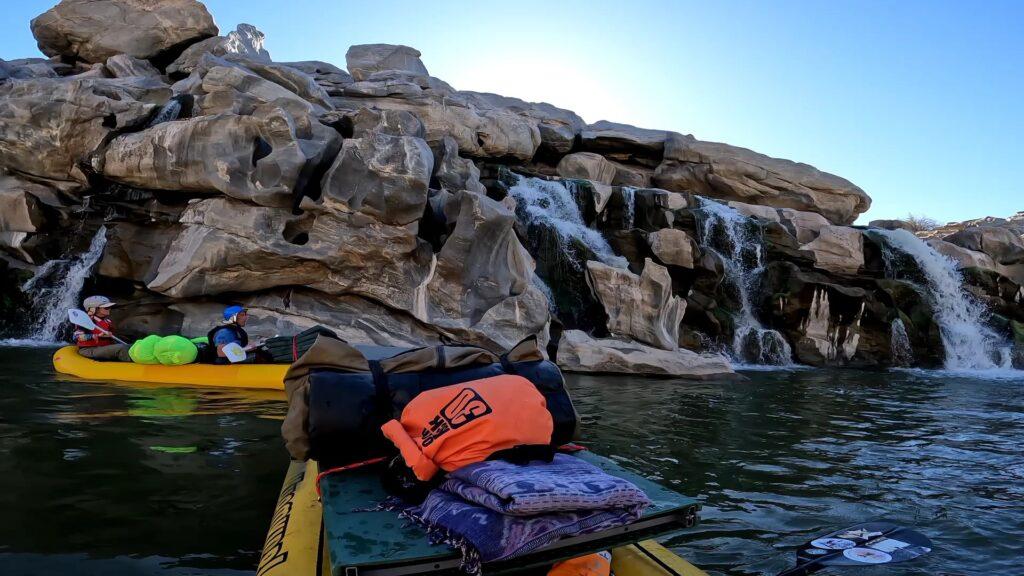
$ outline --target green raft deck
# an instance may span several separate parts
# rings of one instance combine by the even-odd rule
[[[329,564],[323,572],[337,576],[400,576],[414,574],[456,572],[460,563],[460,556],[445,544],[432,544],[424,529],[397,516],[393,511],[368,511],[388,496],[381,486],[377,467],[367,467],[325,476],[321,481],[325,559]],[[624,469],[609,459],[585,451],[574,454],[613,475],[629,480],[645,491],[653,503],[636,523],[594,534],[566,538],[525,557],[484,565],[484,572],[489,575],[550,565],[556,561],[668,534],[694,525],[698,520],[699,505],[697,501],[679,494]]]

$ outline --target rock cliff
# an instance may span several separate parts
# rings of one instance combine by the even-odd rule
[[[732,372],[725,355],[744,362],[763,359],[767,350],[808,364],[892,365],[894,321],[905,327],[915,364],[942,363],[941,327],[915,273],[896,274],[886,238],[851,223],[871,205],[867,194],[849,181],[802,164],[683,134],[602,121],[588,124],[572,111],[494,94],[460,91],[429,74],[418,50],[380,43],[350,47],[344,69],[326,62],[275,62],[263,46],[263,33],[244,23],[223,36],[203,4],[193,0],[65,0],[30,23],[44,58],[0,61],[0,249],[8,309],[17,284],[45,266],[80,253],[103,224],[107,240],[88,287],[120,300],[118,315],[125,330],[205,333],[221,303],[237,301],[253,308],[253,331],[266,336],[324,323],[352,341],[408,345],[456,340],[502,349],[529,335],[539,335],[568,370],[707,376]],[[989,305],[998,334],[1023,341],[1024,231],[1018,219],[973,223],[933,233],[927,242],[959,262],[972,294]]]

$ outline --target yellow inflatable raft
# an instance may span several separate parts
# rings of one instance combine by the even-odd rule
[[[292,461],[288,469],[270,525],[257,570],[256,576],[340,576],[331,573],[329,552],[324,540],[323,509],[314,486],[320,468],[313,460],[306,462]],[[612,572],[617,576],[707,576],[707,574],[653,540],[648,540],[612,549]],[[375,571],[367,570],[353,573],[372,575]]]
[[[156,383],[180,384],[198,386],[283,390],[283,379],[289,364],[235,365],[192,364],[180,366],[146,365],[124,362],[99,362],[80,356],[75,346],[68,346],[58,350],[53,357],[53,365],[57,372],[85,379]]]

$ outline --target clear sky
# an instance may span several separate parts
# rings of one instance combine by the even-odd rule
[[[461,2],[208,0],[206,4],[224,33],[240,22],[252,23],[267,34],[266,47],[276,61],[319,59],[344,67],[347,46],[362,43],[401,43],[420,49],[429,72],[460,89],[489,91],[573,109],[589,122],[604,119],[688,133],[705,140],[720,141],[811,164],[849,179],[870,193],[874,206],[858,222],[921,213],[942,222],[991,215],[1006,216],[1024,209],[1024,145],[1024,2],[991,0],[979,2],[903,1],[722,1],[718,2],[568,1]],[[27,22],[55,1],[6,1],[0,27],[0,57],[7,59],[38,55]]]

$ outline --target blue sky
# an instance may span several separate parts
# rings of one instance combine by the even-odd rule
[[[1024,209],[1024,191],[1019,174],[1024,158],[1024,2],[874,2],[870,1],[676,2],[529,1],[503,2],[410,2],[206,1],[223,32],[245,21],[267,33],[267,47],[276,61],[319,59],[343,66],[348,45],[375,42],[408,44],[419,49],[430,72],[460,89],[491,91],[573,109],[590,122],[604,119],[692,134],[701,139],[724,142],[807,163],[850,179],[873,196],[873,208],[857,222],[920,213],[942,222],[990,215],[1005,216]],[[7,59],[38,55],[27,21],[53,4],[52,0],[8,2],[0,26],[0,57]]]

